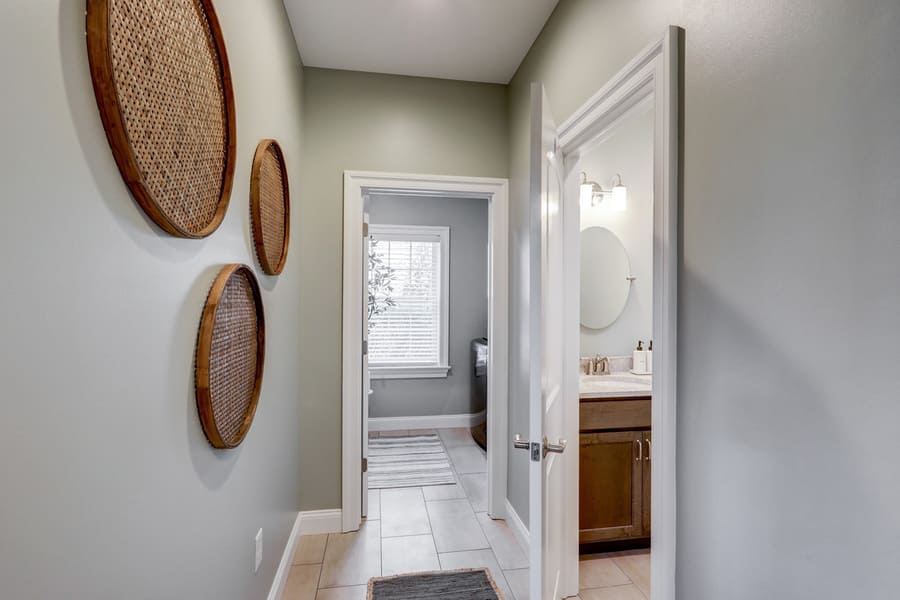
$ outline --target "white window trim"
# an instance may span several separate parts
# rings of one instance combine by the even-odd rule
[[[441,254],[440,305],[439,364],[369,364],[370,379],[401,379],[446,378],[450,370],[449,359],[449,314],[450,228],[445,226],[394,225],[369,224],[369,235],[385,240],[395,240],[410,241],[423,240],[432,241],[436,236],[440,241]]]

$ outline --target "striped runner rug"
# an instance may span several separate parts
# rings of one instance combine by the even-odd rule
[[[368,487],[374,489],[379,489],[454,484],[455,480],[448,456],[438,435],[433,433],[405,436],[370,438],[369,443],[368,470]]]

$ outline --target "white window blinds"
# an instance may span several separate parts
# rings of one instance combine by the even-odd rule
[[[446,280],[445,276],[448,230],[441,227],[374,226],[370,228],[372,253],[390,269],[391,290],[389,294],[393,305],[371,317],[369,333],[369,364],[373,367],[422,367],[442,365],[447,361],[445,348]]]

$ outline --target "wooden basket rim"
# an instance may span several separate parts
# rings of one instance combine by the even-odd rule
[[[257,407],[262,384],[265,350],[265,320],[260,288],[252,268],[243,263],[226,264],[216,276],[206,300],[199,329],[196,353],[195,393],[198,410],[203,430],[212,447],[224,449],[235,448],[243,441],[252,424]],[[234,440],[223,440],[213,415],[210,385],[210,361],[213,335],[218,305],[229,279],[239,273],[244,274],[249,282],[256,306],[257,328],[257,355],[255,381],[251,401],[240,429]]]
[[[130,191],[145,213],[162,229],[174,236],[195,239],[207,237],[221,225],[229,204],[236,162],[236,124],[234,96],[230,68],[221,28],[212,0],[198,0],[203,7],[215,45],[224,97],[226,120],[226,155],[224,175],[215,214],[209,223],[200,232],[190,232],[171,220],[159,206],[145,183],[133,151],[124,121],[117,88],[114,82],[112,61],[110,51],[109,8],[110,0],[87,0],[86,15],[86,32],[88,55],[93,88],[106,135],[118,167]]]
[[[269,275],[279,275],[283,270],[287,259],[290,237],[290,198],[287,167],[283,151],[279,143],[275,139],[267,138],[260,141],[257,146],[251,168],[250,199],[251,220],[253,231],[254,245],[257,258],[264,272]],[[263,238],[262,224],[260,216],[261,207],[260,180],[262,162],[269,148],[273,148],[281,165],[284,208],[284,237],[280,256],[278,261],[274,266],[270,264],[266,253]]]

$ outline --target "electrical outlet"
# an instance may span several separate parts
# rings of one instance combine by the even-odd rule
[[[255,537],[255,562],[254,573],[258,572],[261,565],[263,553],[263,531],[261,527],[257,533]]]

